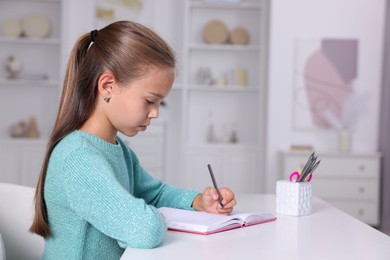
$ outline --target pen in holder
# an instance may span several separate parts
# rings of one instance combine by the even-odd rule
[[[287,215],[296,216],[310,215],[311,211],[311,200],[312,190],[310,182],[292,182],[284,180],[278,180],[276,187],[276,213]]]
[[[290,215],[294,216],[298,216],[309,215],[311,212],[311,198],[312,192],[311,181],[313,173],[318,166],[321,160],[317,161],[317,157],[314,152],[313,152],[304,166],[301,173],[300,169],[290,174],[290,178],[289,181],[281,180],[277,181],[276,188],[276,212],[280,214]]]

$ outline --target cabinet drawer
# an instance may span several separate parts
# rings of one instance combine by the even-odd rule
[[[363,202],[359,201],[341,201],[325,200],[329,203],[350,215],[370,225],[375,226],[379,225],[379,209],[376,202],[374,201],[367,201]]]
[[[330,198],[333,199],[371,199],[378,200],[378,182],[375,180],[348,179],[322,179],[318,178],[312,180],[312,184],[313,194],[321,198],[326,199]]]
[[[355,156],[355,157],[328,157],[319,155],[319,159],[321,159],[321,163],[316,170],[315,175],[321,177],[343,177],[366,178],[377,178],[379,173],[379,158],[371,158]],[[299,167],[302,169],[307,160],[309,156],[289,156],[284,158],[284,166],[283,173],[284,177],[288,177],[291,172],[295,171]]]
[[[322,161],[318,168],[317,175],[325,177],[339,177],[341,176],[346,177],[369,178],[377,178],[379,173],[379,160],[375,159],[363,158],[356,157],[358,158],[327,158]]]

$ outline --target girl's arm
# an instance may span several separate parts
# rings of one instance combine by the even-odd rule
[[[63,183],[70,207],[77,215],[105,234],[117,240],[121,247],[152,248],[158,246],[163,240],[166,230],[165,221],[155,207],[149,206],[143,199],[137,198],[130,194],[118,181],[113,170],[113,166],[108,163],[101,154],[81,149],[67,158],[64,166],[65,175]]]
[[[230,214],[236,204],[235,195],[229,188],[221,188],[220,190],[224,207],[220,207],[218,200],[218,194],[214,188],[205,188],[202,194],[197,192],[163,184],[161,181],[154,179],[142,168],[137,159],[135,163],[136,168],[135,175],[135,195],[144,198],[148,204],[154,205],[159,208],[163,206],[186,209],[194,209],[200,211],[205,211],[218,214]]]
[[[138,165],[134,175],[134,195],[137,197],[142,198],[147,202],[145,203],[153,205],[156,207],[169,207],[185,209],[192,209],[192,205],[194,198],[200,193],[192,190],[185,189],[162,183],[162,181],[154,178],[147,173],[138,162],[134,165]]]

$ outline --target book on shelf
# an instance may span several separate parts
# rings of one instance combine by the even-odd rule
[[[302,152],[312,152],[314,150],[312,146],[310,145],[291,145],[290,148],[291,151]]]
[[[253,212],[249,213],[239,212],[234,212],[230,215],[223,215],[204,212],[163,207],[159,209],[160,213],[164,215],[167,226],[169,230],[185,232],[207,235],[238,228],[250,226],[268,222],[276,220],[276,218],[273,214],[264,212]]]

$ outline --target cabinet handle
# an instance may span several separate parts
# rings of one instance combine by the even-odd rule
[[[358,193],[364,193],[365,192],[365,188],[363,187],[359,187],[358,191],[360,192]]]
[[[360,171],[365,171],[365,165],[360,165],[359,168]]]

